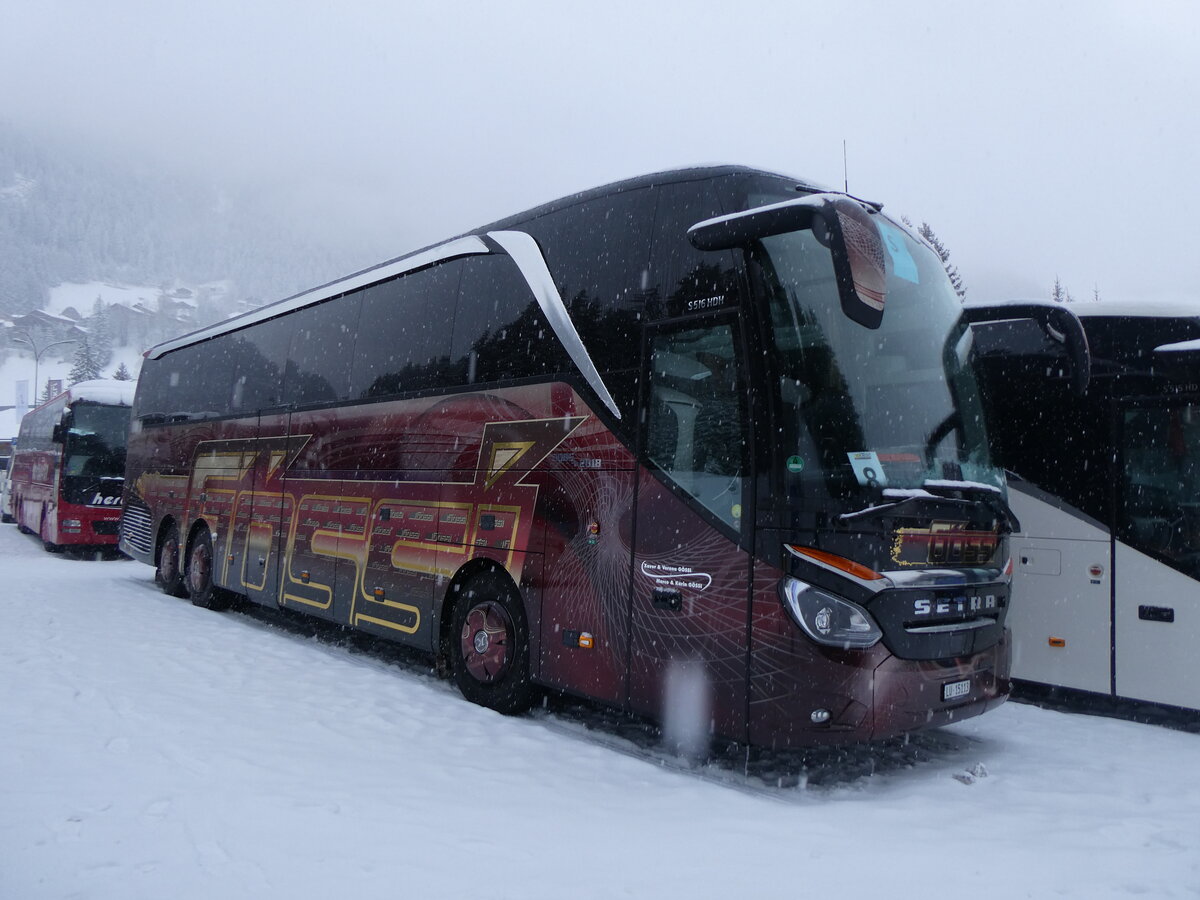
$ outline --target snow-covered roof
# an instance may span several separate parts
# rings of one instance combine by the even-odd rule
[[[132,405],[136,386],[136,381],[121,381],[110,379],[99,379],[80,382],[70,387],[67,392],[76,400],[84,400],[98,403]]]

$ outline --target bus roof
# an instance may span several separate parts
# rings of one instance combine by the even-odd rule
[[[1017,299],[993,301],[966,301],[966,306],[995,308],[1010,305],[1033,305],[1064,308],[1079,317],[1140,317],[1163,318],[1200,318],[1200,300],[1170,299],[1147,300],[1103,299],[1096,301],[1075,301],[1065,304],[1042,298],[1034,299]]]
[[[64,391],[34,408],[39,409],[50,404],[59,404],[66,406],[82,401],[100,404],[132,406],[137,382],[132,380],[124,381],[109,379],[97,379],[77,383],[69,387]]]

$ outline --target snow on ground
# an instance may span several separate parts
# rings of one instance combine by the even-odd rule
[[[582,706],[511,719],[469,704],[413,657],[318,635],[276,615],[208,612],[159,593],[143,564],[46,555],[36,540],[3,525],[0,541],[0,898],[473,897],[503,898],[914,897],[969,893],[973,897],[1197,897],[1200,888],[1200,736],[1150,725],[1054,712],[1012,702],[983,717],[879,747],[831,753],[756,762],[755,774],[792,768],[790,778],[745,774],[726,760],[689,771]]]

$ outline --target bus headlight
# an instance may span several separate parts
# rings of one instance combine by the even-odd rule
[[[858,605],[811,586],[794,578],[788,578],[783,582],[781,591],[785,607],[793,619],[809,637],[821,644],[846,648],[868,648],[881,640],[882,632],[867,611]]]

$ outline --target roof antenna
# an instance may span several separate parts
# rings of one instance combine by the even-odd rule
[[[848,174],[847,157],[846,140],[843,138],[843,157],[844,179],[844,192],[849,195],[848,182]]]

